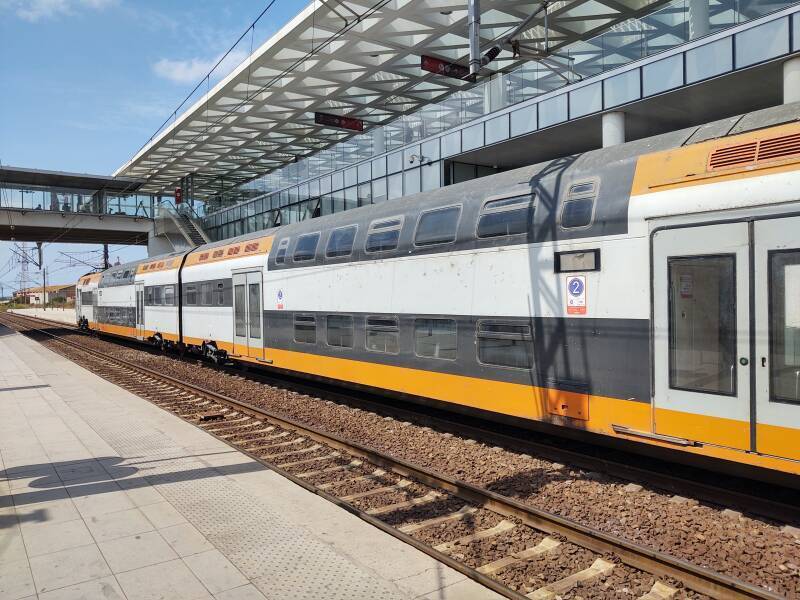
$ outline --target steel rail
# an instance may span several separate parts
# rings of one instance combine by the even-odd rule
[[[121,366],[169,384],[184,391],[210,399],[253,417],[270,421],[280,426],[388,469],[399,475],[414,478],[430,487],[448,492],[465,500],[503,515],[516,518],[531,527],[543,532],[562,535],[571,542],[595,552],[613,554],[627,565],[659,577],[671,577],[693,590],[717,599],[753,599],[776,600],[782,597],[763,588],[728,576],[581,524],[571,520],[522,503],[514,499],[412,464],[402,459],[378,451],[261,408],[181,380],[135,363],[83,347],[77,343],[41,329],[32,329],[63,344],[105,361],[112,361]],[[521,599],[525,596],[397,530],[377,519],[279,468],[248,453],[244,453],[306,489],[345,509],[399,539],[410,544],[478,582],[509,598]]]

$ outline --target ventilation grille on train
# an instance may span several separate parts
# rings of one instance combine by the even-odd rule
[[[762,162],[778,160],[800,155],[800,133],[785,136],[755,141],[743,144],[716,149],[709,155],[708,170],[717,170],[752,165]]]

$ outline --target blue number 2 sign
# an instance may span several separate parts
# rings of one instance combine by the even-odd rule
[[[584,285],[583,281],[579,278],[571,278],[568,284],[568,289],[570,294],[577,297],[583,294],[584,289]]]

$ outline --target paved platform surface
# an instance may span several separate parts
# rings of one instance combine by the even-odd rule
[[[294,599],[396,599],[463,600],[500,598],[472,581],[279,476],[188,423],[115,386],[20,335],[0,326],[0,471],[0,598],[172,600],[211,598],[219,600]]]
[[[76,312],[74,308],[49,308],[45,309],[41,308],[28,308],[24,309],[11,309],[9,312],[16,314],[45,318],[50,320],[68,323],[74,325],[76,322]]]

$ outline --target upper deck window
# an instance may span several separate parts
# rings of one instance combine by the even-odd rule
[[[351,255],[357,228],[356,224],[335,229],[331,232],[326,249],[326,258],[337,258]]]
[[[369,253],[381,252],[393,250],[397,248],[403,220],[400,216],[394,218],[381,220],[372,222],[369,229],[365,246],[365,251]]]
[[[575,229],[589,227],[593,221],[597,184],[593,181],[571,185],[567,195],[562,204],[560,219],[562,229]]]
[[[275,264],[284,264],[286,259],[286,255],[290,239],[291,238],[283,238],[279,243],[278,248],[275,259]]]
[[[534,208],[533,195],[526,195],[489,201],[484,204],[478,221],[477,238],[487,238],[523,234],[528,232],[532,221]]]
[[[316,250],[320,236],[320,233],[316,233],[303,235],[299,237],[293,255],[293,260],[297,262],[313,260],[315,258]]]
[[[419,218],[415,235],[414,242],[415,246],[429,246],[454,242],[456,238],[457,228],[461,211],[461,206],[452,206],[423,212]]]

